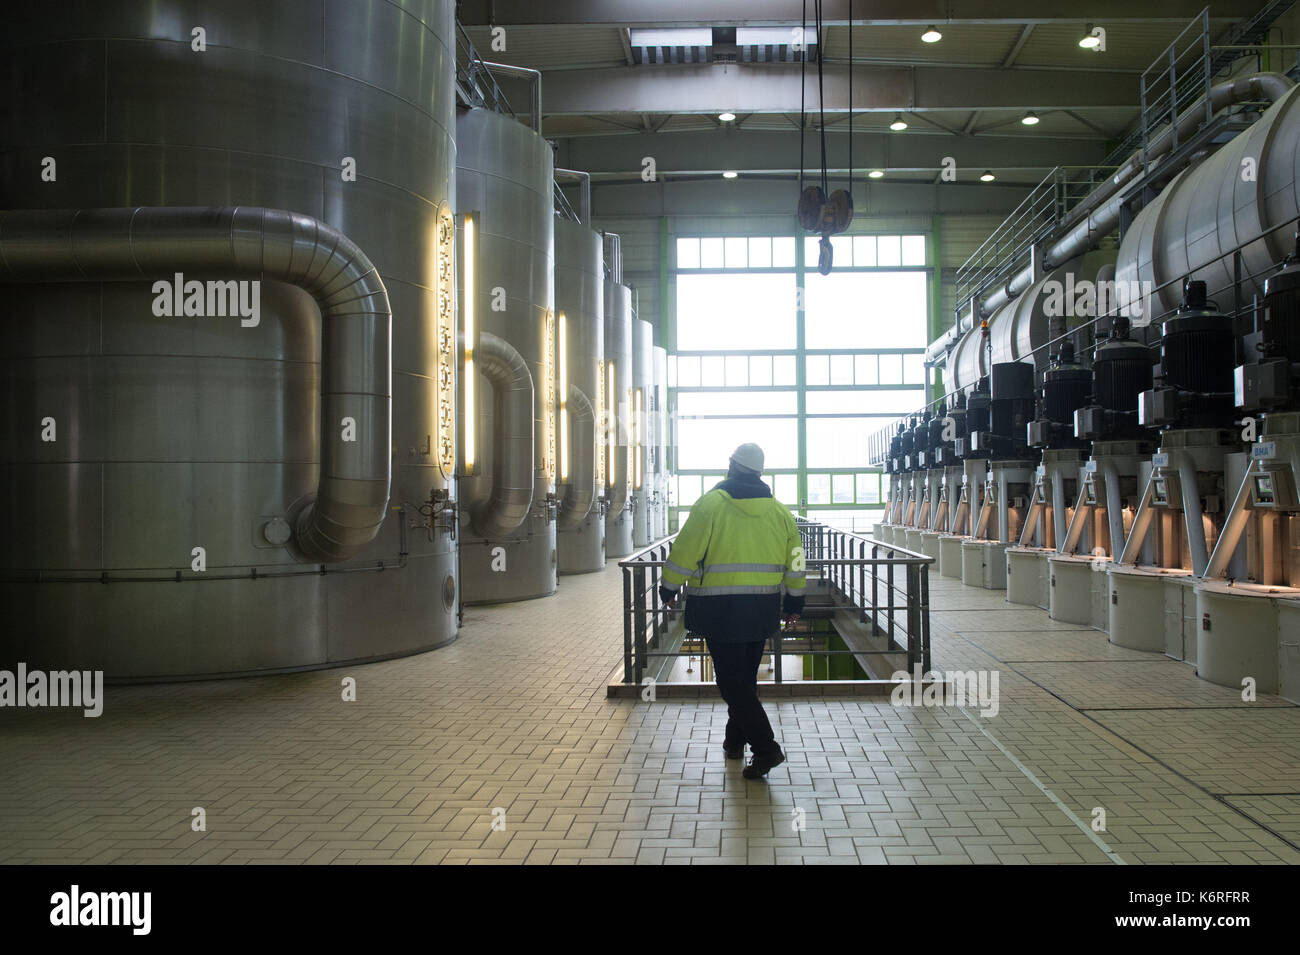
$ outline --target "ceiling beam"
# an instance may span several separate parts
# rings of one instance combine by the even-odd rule
[[[571,136],[558,139],[561,166],[589,171],[594,176],[640,174],[643,158],[652,154],[659,172],[665,176],[723,170],[782,172],[796,165],[801,147],[793,130],[758,130],[747,128],[722,131],[708,129],[659,132],[652,141],[643,136]],[[932,170],[940,167],[945,157],[952,157],[960,172],[990,168],[1049,169],[1058,166],[1082,166],[1100,162],[1105,153],[1105,142],[1095,138],[1086,140],[1036,136],[987,136],[969,137],[856,131],[853,138],[854,163],[859,169]],[[848,155],[847,132],[834,139],[829,157],[832,165],[845,165]],[[819,161],[819,136],[810,128],[803,144],[806,163]]]
[[[1071,110],[1064,110],[1065,114],[1081,124],[1103,136],[1110,137],[1117,137],[1116,133],[1102,128],[1093,123],[1075,111]]]
[[[1002,62],[1002,68],[1009,68],[1013,65],[1033,31],[1035,24],[1031,23],[1027,23],[1022,29],[1012,47]]]
[[[698,114],[727,110],[750,113],[797,113],[803,100],[810,110],[819,108],[817,76],[809,74],[801,79],[798,64],[708,64],[545,72],[546,112],[551,115],[634,112]],[[1130,107],[1138,101],[1137,83],[1133,75],[1090,71],[1085,82],[1078,75],[1060,71],[930,67],[857,67],[851,72],[854,111],[997,110],[1029,110]],[[825,74],[825,112],[847,112],[849,102],[850,71],[847,67],[827,66]]]
[[[1026,24],[1143,21],[1161,20],[1186,24],[1205,7],[1204,0],[1041,0],[852,0],[853,20],[849,19],[850,0],[824,0],[823,21],[824,26],[861,25],[995,24],[1000,23]],[[799,6],[791,0],[747,0],[743,5],[731,0],[657,0],[652,4],[638,0],[462,0],[456,14],[463,25],[611,25],[627,27],[675,27],[788,25],[799,20]],[[1215,0],[1212,12],[1215,20],[1238,20],[1257,14],[1261,0]]]

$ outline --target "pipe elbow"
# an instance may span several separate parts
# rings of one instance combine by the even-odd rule
[[[502,537],[513,533],[524,523],[532,504],[534,492],[533,439],[534,386],[526,361],[512,345],[490,332],[480,332],[474,351],[476,363],[493,388],[497,411],[497,424],[494,444],[492,488],[487,500],[471,509],[471,518],[476,529],[487,538]]]
[[[572,415],[573,439],[572,481],[563,485],[557,524],[557,530],[574,530],[588,517],[596,498],[595,447],[595,416],[592,404],[586,394],[575,385],[570,384],[567,399]]]

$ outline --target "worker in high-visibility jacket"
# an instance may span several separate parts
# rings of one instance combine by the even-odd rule
[[[743,776],[756,780],[786,760],[757,695],[757,672],[766,641],[779,629],[782,619],[793,623],[804,610],[805,560],[800,534],[790,510],[777,502],[760,477],[765,460],[759,445],[744,443],[731,456],[727,478],[705,494],[693,506],[672,547],[662,574],[661,597],[672,608],[686,583],[686,629],[705,637],[714,665],[716,683],[729,708],[723,750],[728,759],[741,759],[747,742],[754,755]]]

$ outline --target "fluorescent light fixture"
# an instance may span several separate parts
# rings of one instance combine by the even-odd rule
[[[1040,123],[1040,119],[1033,111],[1028,111],[1021,120],[1021,123],[1027,126],[1032,126]]]
[[[980,177],[980,181],[989,182],[994,181],[996,177],[990,170],[986,170]]]
[[[613,487],[616,482],[615,472],[616,468],[616,459],[613,452],[617,446],[616,423],[616,411],[615,390],[616,378],[615,363],[610,360],[607,364],[607,397],[608,401],[607,414],[607,444],[610,450],[610,455],[608,471],[608,486]]]
[[[558,318],[559,422],[560,464],[560,480],[567,483],[569,475],[569,439],[567,397],[567,323],[565,313],[560,311]]]
[[[462,241],[463,275],[462,289],[464,346],[465,350],[464,369],[464,435],[465,473],[473,473],[476,455],[475,387],[476,383],[474,356],[476,341],[475,321],[476,273],[475,253],[476,249],[476,223],[474,217],[468,214],[464,216]]]
[[[656,28],[646,29],[634,28],[629,31],[629,43],[635,47],[694,47],[699,46],[708,47],[712,45],[712,28]],[[789,31],[783,31],[788,40]]]
[[[761,45],[788,45],[797,40],[796,31],[800,29],[799,24],[792,24],[788,26],[758,27],[736,27],[736,42],[738,46]],[[803,44],[805,48],[818,42],[816,29],[811,26],[803,29]]]
[[[1100,44],[1100,37],[1093,33],[1093,24],[1089,23],[1086,28],[1086,34],[1078,41],[1078,45],[1082,48],[1087,49],[1092,49],[1097,48]]]
[[[889,128],[894,131],[900,131],[905,130],[908,126],[907,122],[902,118],[901,114],[896,113],[895,117]]]
[[[634,487],[639,490],[642,484],[642,389],[636,389],[634,399],[633,421],[634,435],[634,450],[633,454],[634,468]]]
[[[722,173],[723,178],[728,179],[736,179],[738,175],[737,171],[729,170]]]
[[[597,405],[596,410],[597,429],[603,427],[607,429],[605,413],[606,406],[604,360],[597,360],[595,369],[597,385],[596,394]],[[606,465],[607,454],[605,436],[601,436],[598,441],[597,464],[597,481],[598,487],[603,487],[605,483]]]
[[[871,170],[868,174],[869,178],[876,179],[882,178],[884,175],[884,171],[877,169],[875,170]]]
[[[935,26],[931,25],[927,29],[921,36],[922,41],[928,43],[935,43],[942,39],[942,34]]]
[[[736,114],[733,112],[727,111],[719,114],[718,119],[722,122],[733,122],[736,118]]]

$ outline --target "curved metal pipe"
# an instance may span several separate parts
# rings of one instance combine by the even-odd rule
[[[605,261],[610,265],[610,278],[617,284],[623,284],[623,274],[621,250],[621,238],[619,234],[602,231],[604,242]]]
[[[577,385],[569,384],[567,400],[568,400],[573,438],[570,472],[574,477],[572,481],[564,485],[557,520],[557,530],[575,530],[589,514],[597,495],[595,459],[596,449],[596,421],[593,407],[589,398]]]
[[[581,223],[590,225],[591,203],[591,181],[589,172],[559,168],[555,168],[553,172],[556,180],[572,181],[577,182],[579,187],[579,208],[578,212]]]
[[[1177,123],[1168,127],[1147,146],[1145,166],[1140,151],[1136,151],[1114,175],[1072,209],[1063,224],[1066,231],[1046,248],[1041,264],[1050,269],[1094,248],[1118,226],[1122,203],[1121,190],[1141,172],[1152,169],[1172,150],[1176,129],[1179,140],[1185,139],[1196,130],[1204,116],[1204,99],[1186,109]],[[1286,76],[1276,73],[1260,73],[1223,82],[1211,88],[1209,95],[1211,114],[1241,102],[1258,101],[1276,102],[1295,85]],[[986,318],[1030,287],[1037,280],[1033,262],[1005,278],[989,296],[977,303],[979,315]],[[933,364],[941,360],[961,335],[973,326],[965,317],[959,324],[927,348],[927,359]]]
[[[322,316],[320,471],[316,498],[296,519],[295,546],[312,561],[337,562],[352,558],[376,537],[387,513],[391,475],[391,311],[385,287],[369,258],[345,235],[317,219],[290,211],[253,207],[138,207],[79,210],[21,210],[0,212],[0,282],[125,281],[171,278],[175,272],[217,273],[254,280],[269,279],[295,285],[315,298]],[[341,441],[339,423],[346,416],[356,421],[358,441]]]
[[[530,129],[540,134],[541,130],[542,110],[542,76],[540,71],[510,64],[482,61],[482,65],[492,72],[524,79],[530,83]]]
[[[532,378],[525,360],[512,345],[490,332],[480,331],[474,351],[475,364],[493,387],[495,408],[492,487],[487,500],[470,507],[474,527],[487,538],[506,536],[517,529],[526,518],[532,503],[534,472],[533,462],[534,390]]]

